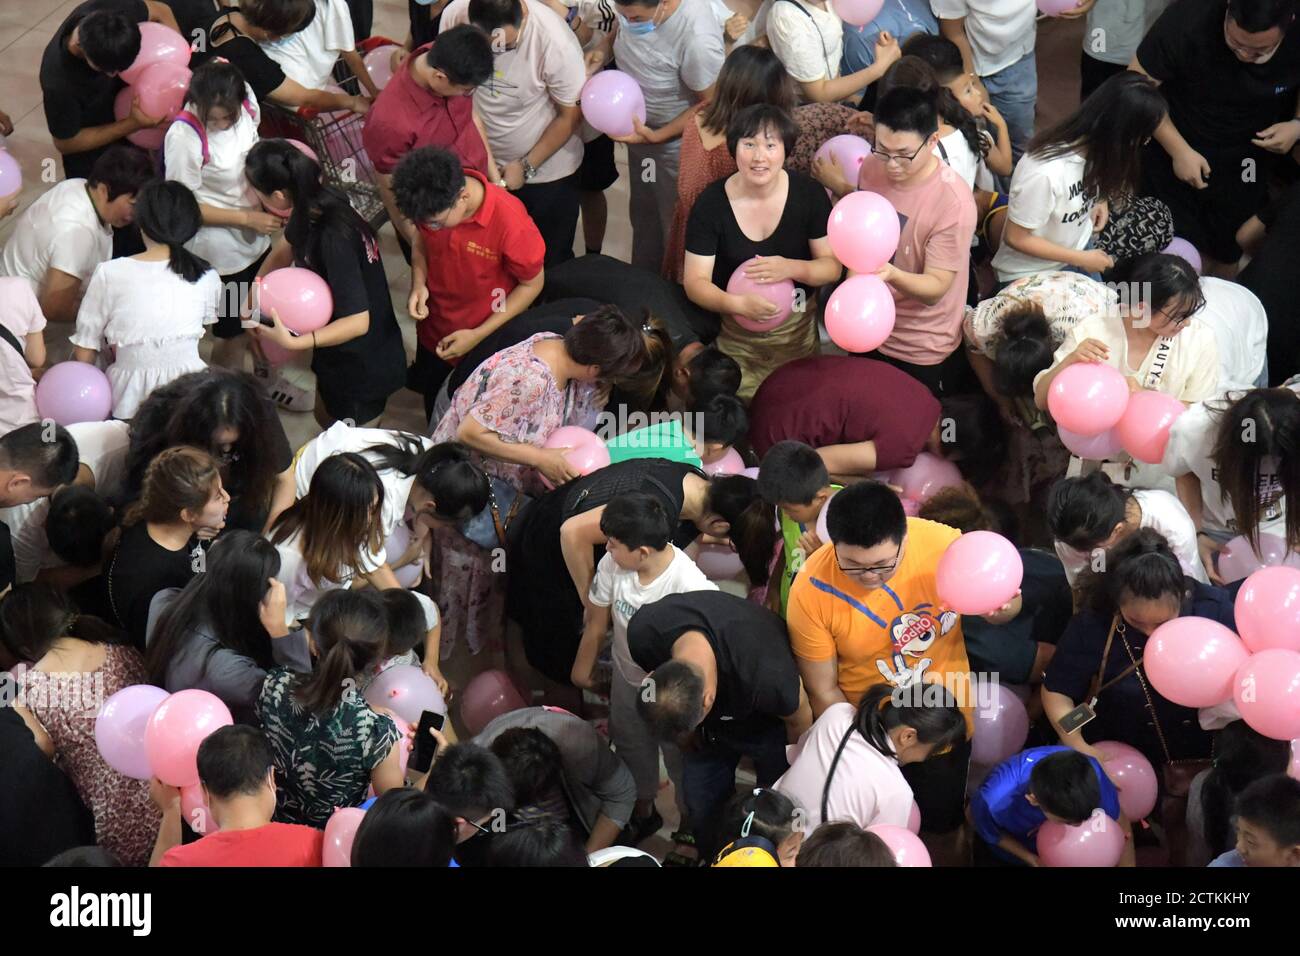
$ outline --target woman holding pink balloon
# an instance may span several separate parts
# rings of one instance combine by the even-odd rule
[[[89,719],[104,700],[129,686],[144,684],[147,679],[140,653],[124,644],[122,635],[99,618],[80,614],[69,598],[47,585],[21,585],[0,600],[0,631],[7,650],[20,660],[34,663],[18,681],[23,703],[15,705],[44,753],[60,762],[94,816],[97,842],[115,855],[127,867],[147,864],[160,818],[149,797],[148,772],[134,780],[115,768],[101,755],[96,742],[96,720]]]
[[[780,0],[770,6],[766,23],[767,38],[771,48],[800,87],[803,99],[812,102],[856,101],[857,95],[876,82],[901,55],[897,40],[887,32],[879,32],[874,43],[875,58],[871,66],[854,73],[841,75],[843,40],[847,15],[860,28],[870,23],[883,3],[842,1],[833,5],[829,0]]]
[[[728,149],[735,159],[739,172],[708,187],[695,203],[687,229],[684,286],[693,303],[723,315],[717,346],[740,364],[743,373],[738,398],[749,399],[766,376],[786,361],[815,353],[818,348],[814,299],[817,288],[837,280],[843,272],[826,239],[826,223],[830,210],[823,190],[809,178],[783,170],[787,150],[793,148],[797,129],[788,114],[775,107],[757,105],[739,112],[728,129]]]
[[[183,375],[206,368],[197,348],[207,326],[216,322],[221,296],[220,278],[207,262],[185,248],[202,226],[200,207],[190,190],[174,180],[148,183],[136,197],[135,216],[146,250],[131,258],[115,258],[97,267],[78,311],[77,327],[70,339],[74,361],[96,364],[101,351],[110,351],[112,362],[107,373],[113,389],[113,418],[130,420],[147,394]]]

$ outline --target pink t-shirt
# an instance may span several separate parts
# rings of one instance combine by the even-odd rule
[[[946,294],[932,306],[893,290],[896,309],[895,330],[879,349],[886,356],[917,365],[931,366],[942,363],[961,343],[961,327],[968,289],[970,247],[976,224],[977,213],[972,191],[952,168],[938,160],[932,173],[918,184],[901,186],[889,180],[879,159],[870,154],[862,164],[858,188],[878,193],[892,202],[900,216],[901,236],[892,264],[903,271],[922,275],[927,267],[955,271],[954,279]]]
[[[18,427],[39,420],[35,399],[35,381],[24,357],[7,342],[0,341],[0,435]],[[24,278],[0,278],[0,322],[25,350],[25,338],[29,333],[41,331],[46,327],[46,321],[30,283]]]

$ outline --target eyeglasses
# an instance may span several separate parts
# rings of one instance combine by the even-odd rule
[[[925,149],[928,144],[928,139],[910,155],[898,155],[873,149],[872,153],[887,165],[891,163],[897,163],[900,167],[905,167],[911,164],[921,151]]]
[[[1229,17],[1225,16],[1223,31],[1225,43],[1233,53],[1250,62],[1258,64],[1268,61],[1282,45],[1282,41],[1267,49],[1260,49],[1240,46],[1233,41],[1228,31]],[[1285,26],[1282,31],[1285,33]]]
[[[866,568],[846,568],[839,561],[838,552],[836,552],[836,563],[840,571],[851,576],[860,577],[872,576],[877,577],[882,577],[894,571],[901,559],[902,544],[901,540],[894,559],[889,565]]]

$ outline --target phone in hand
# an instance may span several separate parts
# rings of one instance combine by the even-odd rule
[[[415,736],[415,746],[408,763],[408,769],[418,773],[424,773],[428,771],[432,763],[438,744],[431,734],[430,729],[441,731],[445,722],[445,715],[427,710],[422,712]]]
[[[1085,702],[1074,708],[1062,716],[1059,722],[1061,729],[1066,733],[1073,733],[1079,730],[1097,716],[1095,711],[1091,705]]]

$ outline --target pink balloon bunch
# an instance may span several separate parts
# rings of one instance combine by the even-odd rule
[[[757,256],[740,265],[728,280],[726,291],[729,295],[743,296],[752,294],[761,297],[779,310],[772,319],[758,320],[739,314],[733,314],[732,318],[739,325],[749,331],[764,332],[777,328],[788,319],[793,310],[795,286],[792,280],[786,279],[765,283],[755,281],[745,273],[745,267],[758,260]]]
[[[893,332],[896,315],[894,298],[889,286],[874,274],[853,275],[834,290],[827,302],[824,319],[828,335],[837,346],[849,353],[865,353],[877,349]]]
[[[322,851],[322,866],[335,868],[350,867],[351,853],[356,834],[365,817],[365,811],[355,807],[337,808],[326,823]]]
[[[170,695],[153,711],[145,728],[144,744],[152,774],[168,786],[182,787],[198,784],[199,778],[196,760],[199,746],[206,737],[219,728],[234,724],[229,710],[221,700],[209,692],[196,689],[186,689]]]
[[[118,74],[126,84],[136,84],[148,68],[158,63],[167,63],[186,68],[191,58],[191,48],[181,34],[165,25],[151,22],[143,22],[139,24],[140,36],[140,48],[136,58],[129,67]]]
[[[125,687],[109,697],[96,716],[94,733],[97,750],[108,765],[125,776],[139,780],[148,780],[153,776],[145,746],[145,731],[154,712],[169,695],[166,691],[153,685],[142,684]]]
[[[163,60],[143,68],[135,82],[119,91],[114,101],[114,114],[116,119],[125,119],[131,112],[133,100],[139,98],[140,108],[146,115],[164,120],[172,120],[184,105],[192,74],[185,64]],[[142,148],[152,150],[161,149],[166,133],[166,126],[136,130],[127,136],[129,141]]]
[[[1143,660],[1146,675],[1153,687],[1168,700],[1186,707],[1211,707],[1225,702],[1232,693],[1234,677],[1249,655],[1246,647],[1235,633],[1218,622],[1195,616],[1183,616],[1158,626],[1148,639]]]
[[[459,695],[460,717],[467,731],[472,736],[478,734],[494,719],[500,715],[524,708],[527,704],[507,674],[500,670],[489,670],[475,676]]]
[[[1068,366],[1053,379],[1048,394],[1048,409],[1058,426],[1082,437],[1096,436],[1112,428],[1121,420],[1130,399],[1128,384],[1121,373],[1109,365],[1093,362],[1081,362]]]
[[[392,61],[393,53],[400,48],[395,45],[383,45],[369,51],[363,56],[363,61],[372,80],[381,91],[391,80],[394,74],[394,69]]]
[[[893,471],[888,478],[888,482],[902,489],[903,497],[923,504],[939,491],[947,488],[960,486],[963,480],[960,471],[955,464],[928,452],[919,452],[911,466]]]
[[[1079,825],[1070,825],[1049,821],[1041,826],[1036,836],[1037,854],[1043,866],[1050,867],[1075,867],[1108,868],[1116,866],[1122,857],[1126,841],[1126,834],[1117,822],[1101,812],[1095,812],[1090,819]]]
[[[1300,571],[1290,567],[1268,567],[1251,573],[1239,590],[1235,603],[1235,621],[1243,644],[1253,653],[1275,648],[1300,652]]]
[[[735,551],[723,545],[706,544],[699,547],[695,558],[695,562],[705,577],[712,581],[726,581],[734,579],[744,571],[743,562]]]
[[[1186,406],[1173,396],[1158,392],[1146,390],[1132,394],[1115,431],[1125,451],[1136,460],[1157,465],[1162,461],[1174,421],[1186,411]]]
[[[447,708],[444,698],[436,683],[418,667],[411,665],[395,665],[380,672],[366,688],[363,695],[372,708],[385,708],[392,711],[408,724],[417,725],[425,710],[446,715]]]
[[[1155,771],[1150,762],[1140,751],[1130,745],[1115,741],[1101,741],[1093,746],[1105,756],[1104,766],[1105,772],[1119,787],[1119,800],[1121,811],[1129,821],[1141,820],[1152,814],[1157,801],[1159,785]]]
[[[42,419],[50,419],[63,426],[84,422],[105,421],[110,417],[113,405],[112,387],[105,373],[95,366],[84,362],[69,361],[59,363],[48,369],[37,384],[35,394],[37,408]]]
[[[728,447],[721,457],[713,462],[704,464],[703,469],[709,476],[720,475],[741,475],[745,470],[744,460],[738,451],[733,447]]]
[[[1029,730],[1029,719],[1024,703],[1010,687],[999,682],[991,685],[993,692],[992,707],[978,706],[974,712],[974,730],[971,747],[971,762],[982,766],[993,767],[1020,751],[1024,746]]]
[[[988,531],[973,531],[963,535],[951,544],[940,558],[936,571],[936,586],[941,599],[953,610],[964,615],[982,615],[992,613],[1014,598],[1023,579],[1023,563],[1015,546],[1002,535]]]
[[[333,298],[329,286],[321,276],[309,269],[297,267],[287,267],[272,271],[257,281],[258,307],[261,314],[268,318],[275,312],[285,327],[296,334],[306,334],[319,330],[329,323],[333,312]]]
[[[1219,574],[1226,583],[1234,583],[1264,568],[1284,566],[1291,568],[1300,567],[1300,556],[1288,551],[1286,543],[1280,536],[1268,533],[1260,533],[1258,553],[1245,536],[1238,536],[1229,540],[1218,554],[1216,562]]]
[[[843,22],[860,27],[871,23],[878,15],[883,7],[885,0],[834,0],[833,9]]]
[[[8,198],[21,190],[23,183],[23,178],[21,168],[17,160],[5,149],[0,149],[0,198]]]
[[[614,136],[629,136],[635,131],[633,120],[634,115],[644,124],[647,116],[644,95],[639,85],[630,75],[618,70],[602,70],[588,79],[581,92],[581,108],[583,116],[592,127],[604,134]]]
[[[1187,240],[1176,236],[1161,252],[1165,254],[1181,257],[1191,265],[1198,275],[1202,273],[1203,265],[1202,258],[1198,250]]]
[[[562,426],[551,433],[543,443],[543,448],[569,448],[565,455],[569,463],[582,475],[587,475],[610,464],[609,448],[592,432],[578,426]],[[542,482],[549,488],[554,486],[542,475]]]
[[[896,209],[885,197],[870,191],[858,190],[845,196],[836,203],[829,218],[827,235],[836,258],[855,273],[873,273],[890,260],[896,252],[900,236],[900,223]]]
[[[907,828],[886,824],[875,824],[865,828],[882,839],[894,857],[896,864],[901,867],[923,868],[932,866],[931,858],[924,844],[917,835]]]

